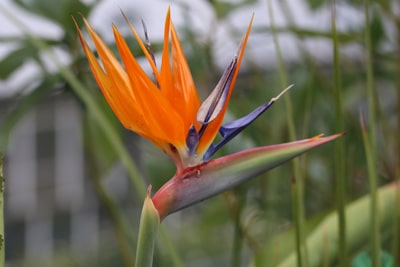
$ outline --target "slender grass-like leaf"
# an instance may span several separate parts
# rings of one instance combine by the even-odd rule
[[[286,33],[294,34],[300,38],[322,38],[331,39],[334,37],[331,31],[325,31],[315,30],[307,28],[303,28],[299,26],[293,25],[294,26],[280,27],[279,26],[272,28],[273,27],[268,28],[260,26],[254,26],[254,32],[258,32],[262,33],[275,31],[277,33],[288,34]],[[350,31],[348,32],[338,32],[337,37],[340,43],[349,44],[358,41],[362,40],[362,33],[358,31]]]
[[[294,159],[292,163],[292,180],[294,181],[292,184],[292,210],[296,228],[295,237],[298,256],[298,261],[297,263],[298,267],[307,267],[307,255],[306,251],[307,249],[304,245],[304,207],[305,207],[303,195],[304,188],[304,183],[299,164],[300,164],[299,159]],[[268,6],[269,16],[271,20],[271,27],[278,63],[278,70],[281,84],[284,88],[288,85],[287,76],[281,51],[277,35],[275,28],[274,17],[271,0],[268,0]],[[288,130],[289,136],[291,140],[296,140],[296,132],[293,114],[292,102],[289,95],[285,95],[284,100],[286,109]]]
[[[335,143],[334,147],[335,151],[335,170],[336,187],[337,205],[339,225],[339,264],[343,267],[348,266],[346,235],[346,220],[345,216],[346,194],[346,186],[347,182],[346,179],[345,162],[346,158],[345,149],[345,140],[342,139]],[[333,46],[333,65],[335,104],[335,131],[343,131],[344,123],[343,110],[342,91],[340,65],[339,42],[336,27],[336,1],[332,0],[331,7],[331,17],[333,40],[332,38]]]
[[[379,229],[380,229],[380,212],[377,194],[378,187],[377,158],[376,141],[376,133],[377,129],[376,124],[376,111],[374,85],[374,74],[372,50],[373,49],[372,44],[370,24],[370,17],[369,0],[364,0],[365,32],[365,44],[366,48],[365,52],[366,58],[366,86],[368,105],[368,131],[363,127],[362,131],[366,156],[371,199],[371,212],[375,215],[371,217],[370,225],[371,227],[371,245],[372,261],[373,267],[380,267],[380,262],[381,238]]]
[[[4,196],[5,180],[3,174],[3,162],[2,153],[0,153],[0,267],[4,267],[5,265],[5,244],[4,225]]]

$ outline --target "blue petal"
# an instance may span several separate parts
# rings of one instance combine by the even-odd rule
[[[197,147],[199,140],[199,135],[194,126],[195,125],[192,125],[189,130],[186,139],[186,143],[189,153],[189,155],[193,155],[195,150]]]
[[[203,159],[205,161],[212,157],[221,147],[232,139],[242,131],[265,111],[275,102],[270,101],[258,107],[250,113],[245,116],[238,119],[225,124],[220,127],[219,132],[223,138],[217,145],[211,144],[206,153],[204,154]]]
[[[222,136],[222,140],[216,145],[212,144],[207,150],[203,157],[204,162],[205,161],[212,157],[220,148],[236,136],[263,113],[282,95],[293,86],[289,86],[289,87],[282,91],[278,96],[273,98],[268,102],[260,106],[255,109],[250,113],[238,119],[225,124],[220,127],[219,132]]]

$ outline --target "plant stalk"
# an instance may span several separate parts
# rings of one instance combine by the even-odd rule
[[[346,197],[346,190],[345,151],[345,140],[343,139],[335,143],[334,148],[335,152],[336,186],[336,192],[338,216],[339,234],[339,265],[343,267],[348,266],[346,235],[346,219],[345,215]],[[339,45],[336,24],[336,1],[332,0],[332,6],[331,17],[333,41],[334,76],[335,105],[336,113],[335,115],[336,119],[335,130],[338,132],[343,132],[344,126],[342,92],[340,65]]]
[[[5,244],[4,225],[4,196],[5,180],[3,174],[3,162],[2,153],[0,153],[0,267],[4,267],[5,265]]]
[[[380,244],[381,240],[379,227],[380,223],[380,212],[377,194],[378,182],[377,168],[376,166],[377,162],[376,141],[376,112],[374,86],[374,76],[371,35],[369,9],[369,0],[364,0],[365,24],[365,35],[366,57],[366,72],[368,108],[368,132],[363,130],[363,135],[366,152],[367,164],[371,198],[371,213],[375,216],[371,216],[371,250],[373,267],[380,267]]]
[[[298,255],[297,266],[300,267],[307,267],[307,256],[305,244],[304,207],[304,200],[303,191],[304,183],[300,168],[300,162],[297,158],[292,161],[292,201],[292,207],[296,232],[295,238],[296,242],[296,250]],[[268,0],[268,9],[271,22],[271,30],[275,46],[278,63],[278,67],[281,85],[283,88],[287,87],[287,76],[281,51],[275,27],[273,11],[271,0]],[[284,99],[286,110],[289,136],[290,140],[296,140],[296,133],[294,120],[292,103],[289,94],[285,94]]]

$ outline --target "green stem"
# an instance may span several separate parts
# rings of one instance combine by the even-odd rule
[[[162,241],[162,246],[168,250],[168,256],[171,261],[172,262],[174,267],[182,267],[184,266],[182,262],[182,260],[177,251],[165,227],[162,226],[164,225],[161,225],[159,231],[160,238]]]
[[[366,152],[367,164],[371,198],[371,211],[375,216],[371,216],[371,244],[372,262],[374,267],[380,267],[380,233],[379,229],[380,219],[380,212],[377,194],[378,181],[376,163],[377,165],[376,142],[376,115],[374,87],[372,48],[369,11],[369,0],[364,0],[365,24],[366,65],[367,68],[366,73],[367,84],[366,85],[367,89],[368,107],[368,118],[369,116],[368,125],[368,133],[363,130],[363,135]]]
[[[303,178],[301,176],[299,159],[293,159],[292,164],[293,173],[292,194],[292,206],[294,219],[296,227],[296,249],[298,256],[297,267],[307,267],[307,258],[306,247],[304,247],[305,242],[304,225],[304,215]],[[269,16],[271,20],[271,30],[275,46],[278,63],[279,75],[282,88],[284,88],[288,85],[286,72],[282,55],[275,27],[271,0],[268,0],[268,6]],[[285,94],[284,99],[286,110],[289,136],[290,140],[296,140],[296,133],[291,99],[289,94]]]
[[[3,164],[2,166],[3,160],[1,152],[0,155],[0,267],[4,267],[5,265],[5,246],[4,225],[4,196],[5,180],[3,174]]]
[[[334,149],[335,149],[336,182],[337,205],[339,229],[339,265],[344,267],[348,265],[347,254],[346,231],[345,204],[346,206],[346,192],[345,155],[345,138],[335,143]],[[339,48],[338,38],[336,28],[336,13],[335,0],[332,0],[332,21],[333,48],[334,70],[334,88],[335,94],[336,116],[336,124],[335,126],[336,132],[342,132],[344,127],[342,92],[341,80]]]
[[[243,236],[242,227],[240,219],[242,210],[244,205],[244,197],[245,193],[243,192],[244,188],[243,187],[239,187],[231,192],[225,194],[231,194],[230,201],[228,197],[228,202],[234,226],[234,233],[233,240],[232,253],[231,258],[232,256],[231,267],[237,267],[241,266],[241,257],[243,245]]]
[[[241,252],[243,247],[241,229],[240,222],[236,220],[234,222],[234,237],[232,251],[232,267],[240,267],[241,265]]]
[[[397,149],[396,148],[397,154],[397,158],[395,164],[396,168],[395,173],[397,181],[400,181],[400,58],[398,55],[396,63],[397,82],[396,80],[397,110],[397,129],[395,130],[396,134],[395,134]],[[400,251],[400,204],[394,217],[393,245],[392,251],[395,256],[394,265],[399,267],[400,261],[400,253],[397,252]],[[397,36],[397,54],[400,55],[400,16],[395,17],[395,21]],[[400,186],[397,191],[397,195],[398,203],[400,203]]]

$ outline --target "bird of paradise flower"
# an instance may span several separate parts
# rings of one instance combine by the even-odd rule
[[[143,42],[134,28],[123,14],[132,32],[150,64],[154,77],[154,82],[145,72],[131,53],[126,42],[116,27],[112,26],[116,43],[123,65],[116,58],[112,52],[84,18],[84,22],[97,50],[102,66],[88,45],[76,23],[78,35],[94,76],[105,98],[120,121],[126,128],[148,139],[169,156],[175,164],[177,169],[175,176],[156,192],[151,199],[160,220],[169,214],[227,190],[259,174],[277,166],[297,156],[310,149],[335,139],[343,134],[338,134],[326,137],[319,135],[308,139],[287,143],[250,149],[215,159],[211,159],[215,152],[237,135],[272,105],[289,87],[276,97],[258,107],[246,116],[225,124],[222,124],[243,57],[252,25],[252,19],[237,51],[211,94],[201,103],[186,59],[168,9],[165,22],[164,37],[160,69],[156,64],[152,50],[148,43]],[[222,138],[214,145],[213,140],[219,132]]]

